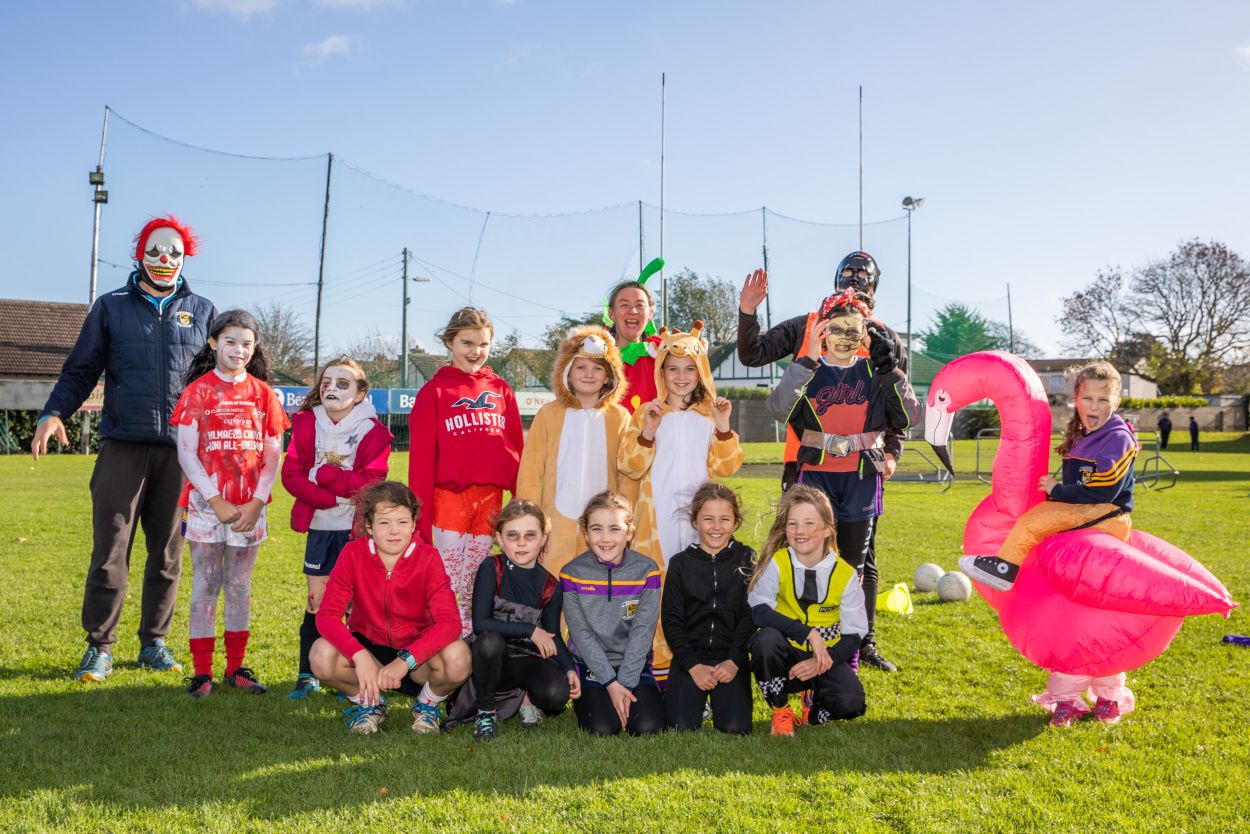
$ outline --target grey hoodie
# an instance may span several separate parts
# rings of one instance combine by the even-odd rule
[[[564,612],[569,629],[569,648],[576,658],[588,667],[595,682],[605,686],[616,680],[630,690],[638,685],[649,655],[658,621],[661,591],[661,574],[655,561],[627,548],[619,565],[604,564],[588,550],[567,564],[559,576],[564,594]]]

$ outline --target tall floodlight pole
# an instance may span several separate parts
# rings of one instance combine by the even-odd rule
[[[665,107],[666,73],[661,73],[661,131],[660,176],[660,207],[659,230],[659,255],[662,260],[664,256],[664,218],[665,196]],[[666,277],[662,266],[660,271],[661,283],[661,302],[662,324],[668,326],[668,302]]]
[[[911,369],[915,361],[911,359],[912,349],[913,332],[912,315],[912,236],[911,229],[913,212],[924,204],[924,198],[914,198],[908,196],[902,199],[902,206],[907,213],[908,225],[907,250],[907,349],[909,357],[908,368],[908,380],[910,383]]]
[[[400,388],[407,388],[409,376],[409,361],[407,341],[408,337],[408,308],[410,301],[409,297],[408,274],[409,250],[405,247],[402,251],[402,305],[401,342],[400,350],[401,354],[401,375]]]
[[[109,109],[105,106],[98,162],[94,171],[89,172],[89,182],[93,187],[93,224],[89,287],[89,309],[93,305],[97,295],[99,252],[99,235],[101,215],[101,207],[108,202],[108,192],[103,187],[105,183],[102,164],[105,156]],[[83,412],[80,440],[80,449],[83,454],[87,454],[90,448],[91,418],[89,412]]]
[[[322,303],[324,286],[324,268],[331,186],[331,179],[333,160],[333,153],[327,153],[327,166],[325,196],[323,212],[323,223],[320,249],[314,332],[314,355],[313,372],[317,373],[320,366],[319,359]]]
[[[859,183],[859,249],[863,251],[863,88],[860,84],[859,89],[859,169],[858,173]]]

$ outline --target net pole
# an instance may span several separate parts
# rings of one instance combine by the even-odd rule
[[[661,115],[660,126],[661,130],[660,167],[660,208],[659,231],[659,257],[664,258],[664,218],[665,196],[665,116],[666,94],[666,74],[662,72],[661,77]],[[665,272],[662,267],[660,271],[661,282],[662,324],[668,326],[668,299]]]
[[[320,365],[319,357],[322,304],[324,287],[324,269],[331,187],[331,177],[333,161],[333,153],[327,153],[326,186],[323,213],[323,221],[320,248],[314,334],[314,373],[318,372]]]

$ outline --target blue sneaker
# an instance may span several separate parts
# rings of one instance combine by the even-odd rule
[[[288,699],[293,701],[302,699],[314,693],[321,691],[321,686],[319,680],[314,676],[308,673],[299,673],[292,689],[288,695]]]
[[[86,650],[74,675],[75,679],[83,683],[102,682],[113,672],[112,658],[110,653],[99,648],[92,646]]]
[[[176,658],[170,648],[161,639],[157,639],[149,646],[143,647],[138,655],[137,662],[139,668],[144,668],[156,671],[171,671],[179,673],[183,672],[183,666]]]
[[[382,724],[387,719],[387,706],[384,701],[374,706],[353,705],[344,711],[346,731],[357,734],[373,734],[379,732]]]
[[[438,705],[422,703],[419,699],[413,703],[412,712],[414,719],[412,730],[419,734],[437,734],[441,732],[442,713]]]

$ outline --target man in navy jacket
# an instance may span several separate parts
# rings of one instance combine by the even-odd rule
[[[79,409],[103,373],[105,394],[100,429],[100,450],[90,481],[93,509],[93,546],[81,614],[89,645],[74,676],[82,682],[101,682],[112,672],[112,650],[126,592],[131,544],[136,519],[144,531],[148,551],[141,602],[139,666],[179,672],[183,669],[163,640],[170,630],[180,577],[183,541],[177,504],[183,482],[170,417],[183,387],[183,376],[193,356],[204,346],[216,310],[210,301],[193,293],[181,273],[184,258],[195,254],[197,242],[191,231],[171,215],[151,220],[136,237],[136,268],[125,286],[96,299],[40,417],[31,448],[35,459],[46,453],[53,435],[65,446],[68,442],[63,421]]]

